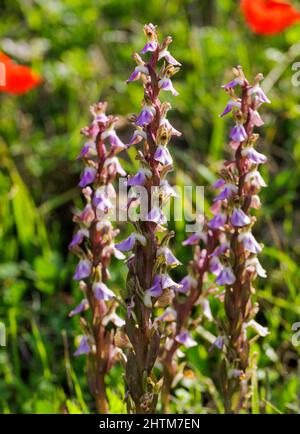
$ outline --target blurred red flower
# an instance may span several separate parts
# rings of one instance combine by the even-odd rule
[[[29,91],[34,87],[38,85],[42,80],[40,76],[36,73],[32,71],[29,67],[23,65],[19,65],[14,62],[11,58],[4,54],[5,53],[0,52],[0,62],[5,66],[2,68],[4,76],[1,81],[0,91],[12,94],[21,94],[25,93]]]
[[[288,1],[280,0],[241,0],[241,9],[247,22],[252,30],[257,33],[266,35],[270,35],[278,33],[282,31],[291,25],[299,21],[300,21],[300,12],[295,9]]]

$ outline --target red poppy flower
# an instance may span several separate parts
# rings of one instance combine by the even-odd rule
[[[5,66],[2,68],[4,76],[1,81],[0,91],[12,94],[21,94],[25,93],[29,91],[40,83],[42,79],[38,74],[32,71],[29,67],[21,65],[16,64],[11,58],[4,54],[5,53],[0,52],[0,65],[1,63]]]
[[[288,1],[280,0],[241,0],[241,9],[247,22],[252,30],[257,33],[266,35],[270,35],[278,33],[282,31],[291,25],[299,21],[300,21],[300,12],[295,9]]]

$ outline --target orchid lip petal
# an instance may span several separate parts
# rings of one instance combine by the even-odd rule
[[[179,292],[186,293],[192,289],[197,287],[198,283],[196,279],[189,275],[186,275],[179,283],[180,287],[176,290]]]
[[[163,90],[170,91],[174,96],[178,96],[179,94],[175,89],[173,86],[171,79],[167,78],[162,78],[158,83],[159,88],[160,88]]]
[[[93,183],[96,177],[97,171],[97,169],[92,167],[89,167],[85,168],[80,181],[79,184],[80,187],[83,188],[92,183]]]
[[[111,299],[115,296],[113,292],[102,282],[95,282],[93,285],[93,290],[95,297],[98,301],[106,301]]]
[[[158,207],[153,207],[147,216],[147,221],[153,222],[158,224],[161,225],[166,224],[167,220],[162,210]]]
[[[218,189],[224,186],[226,182],[225,181],[223,178],[221,178],[217,180],[212,186],[213,189]]]
[[[91,348],[89,342],[89,340],[87,336],[83,336],[80,342],[79,346],[77,350],[74,354],[75,356],[79,356],[84,354],[88,354],[91,352]]]
[[[250,231],[248,232],[244,232],[239,234],[238,239],[238,241],[242,243],[244,247],[244,249],[252,253],[257,254],[261,252],[262,250],[262,248],[256,240]]]
[[[183,246],[192,245],[198,244],[201,239],[203,234],[199,232],[196,232],[191,235],[185,240],[182,243]]]
[[[227,220],[227,216],[225,214],[219,213],[220,214],[216,214],[208,223],[208,227],[212,229],[219,229],[223,228]]]
[[[251,222],[251,221],[248,215],[240,208],[234,208],[233,213],[232,211],[231,221],[232,225],[238,227],[242,227],[250,224]]]
[[[154,159],[159,162],[163,165],[172,165],[173,163],[173,161],[169,151],[166,146],[159,145],[154,155]]]
[[[236,280],[235,276],[231,267],[230,266],[224,268],[216,279],[216,283],[219,285],[232,285]]]
[[[140,52],[142,54],[144,54],[150,51],[151,52],[155,51],[156,50],[158,45],[156,41],[150,41],[149,43],[148,41]]]
[[[244,156],[248,158],[253,164],[262,164],[266,163],[267,159],[267,158],[264,154],[260,153],[253,148],[251,147],[247,147],[242,150],[242,156]]]
[[[230,137],[233,141],[238,142],[242,142],[246,140],[248,136],[247,137],[247,133],[243,125],[241,124],[236,124],[232,129],[230,133]]]
[[[146,238],[142,235],[135,232],[134,232],[127,238],[121,242],[115,245],[116,248],[122,252],[124,251],[128,251],[133,250],[134,247],[137,241],[138,242],[145,247],[146,243]]]
[[[142,127],[151,123],[154,118],[154,115],[155,111],[154,107],[145,105],[137,118],[135,122],[137,126]]]

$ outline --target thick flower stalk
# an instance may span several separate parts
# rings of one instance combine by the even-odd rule
[[[259,166],[267,161],[266,156],[256,150],[256,146],[259,136],[254,130],[264,124],[257,110],[262,104],[270,102],[259,85],[263,78],[262,74],[257,75],[252,86],[245,77],[241,67],[233,68],[235,78],[223,87],[228,94],[230,99],[221,116],[232,113],[235,124],[230,133],[230,145],[234,152],[234,159],[224,163],[220,178],[213,186],[217,191],[217,195],[214,200],[213,210],[214,216],[208,224],[214,234],[219,233],[219,242],[214,256],[221,266],[221,270],[218,274],[216,280],[217,286],[225,288],[224,301],[226,320],[222,327],[222,333],[215,342],[217,346],[224,349],[224,358],[221,370],[221,385],[225,403],[225,412],[238,412],[245,402],[248,390],[247,384],[251,374],[249,354],[250,346],[247,334],[248,328],[252,328],[260,336],[268,335],[268,330],[257,323],[254,319],[258,309],[258,305],[254,301],[255,288],[254,284],[257,276],[266,277],[266,273],[256,256],[262,251],[263,245],[256,240],[252,232],[256,219],[254,211],[260,207],[259,191],[267,186],[259,171]]]
[[[79,305],[70,312],[70,316],[88,311],[85,317],[81,316],[80,323],[83,333],[75,356],[87,354],[87,369],[88,381],[91,392],[94,397],[97,412],[108,413],[108,406],[105,387],[105,377],[118,358],[118,350],[114,343],[114,337],[116,329],[125,323],[116,313],[117,300],[114,293],[110,290],[106,284],[110,276],[108,268],[113,255],[121,259],[125,256],[115,247],[114,240],[118,233],[111,223],[115,194],[113,183],[118,173],[124,177],[125,173],[120,164],[117,155],[125,146],[118,137],[114,128],[117,118],[105,115],[106,103],[100,103],[91,106],[91,112],[94,118],[91,124],[81,131],[86,138],[84,146],[78,158],[82,160],[85,166],[79,183],[86,203],[83,209],[74,213],[74,219],[78,227],[69,247],[80,259],[73,278],[78,281],[83,294],[83,298]]]
[[[127,288],[124,297],[128,307],[126,322],[126,332],[130,342],[127,354],[126,375],[128,408],[130,412],[143,413],[154,413],[162,380],[158,381],[154,374],[153,369],[161,347],[164,343],[164,338],[160,323],[162,319],[158,318],[155,313],[156,307],[168,306],[175,292],[180,287],[172,279],[169,274],[170,269],[177,266],[179,262],[168,247],[168,243],[173,234],[168,232],[166,226],[167,220],[163,212],[163,207],[175,193],[166,180],[166,175],[172,168],[172,159],[168,147],[172,135],[181,135],[167,120],[167,114],[171,104],[159,102],[159,91],[170,91],[174,96],[178,95],[172,84],[171,78],[179,69],[179,64],[169,52],[168,48],[173,39],[167,37],[161,45],[158,41],[154,24],[144,25],[144,32],[148,41],[141,51],[142,54],[148,54],[148,60],[144,61],[136,52],[133,57],[137,65],[128,82],[141,79],[144,87],[144,97],[140,114],[134,118],[135,130],[129,145],[143,142],[142,148],[137,155],[140,165],[138,172],[128,180],[128,185],[131,189],[131,197],[128,204],[128,213],[135,230],[128,238],[117,245],[119,250],[133,252],[127,262],[129,271],[127,281]],[[134,207],[140,209],[140,219],[133,219],[131,212]]]
[[[172,387],[183,375],[184,368],[183,367],[182,359],[179,360],[180,353],[179,349],[181,345],[190,348],[197,345],[197,342],[193,339],[192,334],[204,316],[211,322],[212,316],[208,296],[210,293],[215,292],[215,285],[208,281],[208,272],[213,266],[214,261],[211,257],[216,243],[215,235],[210,231],[208,235],[203,232],[191,235],[182,245],[187,246],[194,245],[199,243],[200,237],[204,242],[208,242],[206,248],[200,249],[199,244],[195,248],[193,259],[190,263],[188,269],[188,273],[179,283],[180,285],[173,300],[172,307],[165,315],[168,320],[168,324],[166,333],[167,339],[166,344],[161,353],[161,359],[164,369],[162,392],[162,402],[164,413],[168,413]],[[179,371],[179,365],[182,367]],[[196,309],[195,316],[193,314]]]

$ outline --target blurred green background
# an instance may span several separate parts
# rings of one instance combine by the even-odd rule
[[[0,319],[7,327],[7,347],[0,347],[0,412],[85,412],[94,411],[86,380],[84,356],[75,360],[73,354],[79,329],[78,318],[68,319],[67,314],[80,298],[79,289],[71,280],[76,260],[66,249],[73,232],[72,207],[81,204],[80,191],[77,186],[81,165],[74,160],[82,145],[79,129],[90,121],[89,105],[101,99],[109,101],[109,111],[120,115],[122,122],[119,134],[126,143],[132,131],[126,120],[127,114],[139,111],[143,91],[138,83],[124,84],[134,66],[130,56],[144,45],[142,24],[152,22],[158,25],[160,36],[173,35],[172,53],[184,66],[173,82],[180,95],[175,99],[164,94],[174,105],[169,119],[184,135],[174,140],[172,150],[176,159],[176,170],[171,176],[172,182],[181,185],[210,185],[224,157],[228,155],[227,138],[230,122],[218,117],[226,102],[226,96],[219,86],[231,78],[231,67],[241,63],[250,79],[260,71],[266,76],[265,86],[272,103],[260,110],[265,121],[260,147],[270,160],[263,174],[269,185],[262,193],[263,204],[256,227],[256,237],[266,245],[260,260],[268,272],[268,278],[257,282],[257,296],[261,309],[257,320],[270,328],[271,335],[254,343],[259,365],[257,373],[260,412],[295,413],[300,411],[298,348],[291,345],[292,324],[300,320],[300,272],[298,264],[300,255],[299,221],[300,151],[300,87],[292,85],[292,63],[300,59],[299,26],[295,26],[275,37],[256,36],[247,28],[236,0],[150,0],[146,1],[130,0],[9,0],[0,2],[0,48],[20,63],[31,65],[44,76],[44,84],[28,94],[18,97],[0,94],[0,252]],[[173,412],[213,413],[223,411],[218,389],[218,366],[220,356],[217,351],[208,352],[209,344],[203,336],[198,336],[199,346],[188,351],[189,365],[194,372],[179,384],[173,398]],[[109,398],[113,412],[124,412],[123,389],[119,368],[115,366],[109,380]],[[184,224],[177,221],[175,251],[184,264],[191,258],[191,250],[180,246],[185,237]],[[126,266],[115,261],[112,266],[112,287],[116,290],[125,282]],[[135,163],[127,159],[123,165],[132,174]],[[210,300],[216,316],[220,307],[216,300]],[[183,277],[184,267],[178,267],[175,278]],[[217,333],[209,322],[203,326],[212,333]]]

